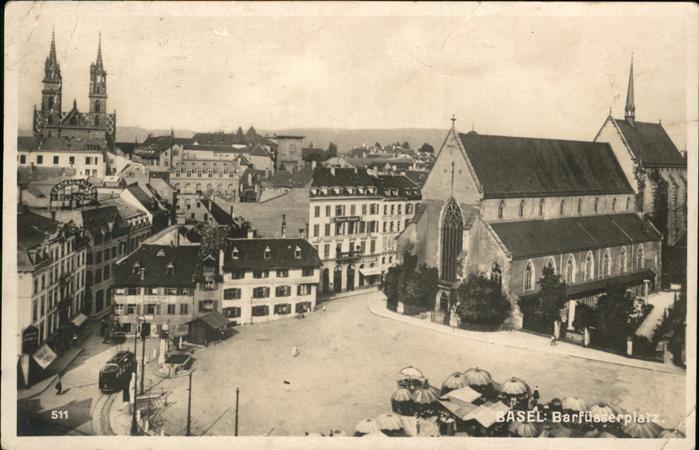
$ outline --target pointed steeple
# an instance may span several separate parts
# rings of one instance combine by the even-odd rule
[[[52,33],[52,37],[50,49],[49,60],[51,63],[56,64],[57,62],[56,52],[55,41],[55,30],[53,30]]]
[[[101,69],[103,68],[102,56],[101,47],[101,32],[100,30],[98,37],[98,52],[96,62],[97,67]]]
[[[630,125],[634,126],[635,114],[634,87],[633,62],[633,56],[632,54],[631,63],[629,77],[625,110],[625,117],[627,121]]]

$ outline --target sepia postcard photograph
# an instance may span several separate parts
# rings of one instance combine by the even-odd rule
[[[165,2],[15,1],[4,7],[4,73],[2,351],[2,449],[478,448],[693,449],[696,444],[697,173],[699,80],[699,7],[693,3]]]

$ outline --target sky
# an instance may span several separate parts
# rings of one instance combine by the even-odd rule
[[[33,105],[40,105],[44,61],[48,53],[53,28],[63,79],[63,108],[70,108],[75,97],[80,111],[88,108],[89,65],[96,57],[99,32],[102,36],[103,59],[108,75],[108,110],[116,109],[118,125],[161,129],[170,127],[202,131],[227,130],[253,125],[259,129],[283,129],[301,127],[353,128],[448,128],[453,113],[459,129],[491,134],[592,140],[612,107],[615,117],[623,116],[631,54],[634,59],[637,121],[662,122],[680,150],[687,147],[688,87],[697,60],[689,58],[696,46],[688,48],[694,22],[687,20],[690,4],[665,7],[654,5],[602,5],[376,4],[130,4],[54,3],[28,3],[9,12],[21,12],[10,40],[17,45],[18,126],[30,130]]]

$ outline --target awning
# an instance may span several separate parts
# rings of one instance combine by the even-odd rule
[[[454,415],[460,419],[465,421],[471,418],[469,415],[481,407],[471,404],[466,404],[458,402],[447,400],[439,400],[439,403]]]
[[[85,314],[81,313],[74,318],[73,318],[71,322],[76,326],[79,327],[84,324],[84,323],[87,319],[87,317]]]
[[[57,357],[53,350],[46,344],[44,344],[32,355],[34,359],[39,365],[42,369],[46,369]]]
[[[370,267],[368,268],[359,268],[359,272],[364,276],[366,277],[371,276],[380,275],[382,271],[379,267]]]
[[[570,299],[584,297],[604,292],[611,286],[616,284],[624,287],[628,287],[642,284],[644,280],[655,280],[655,273],[651,270],[645,270],[643,271],[610,278],[599,279],[568,286],[566,287],[567,295]]]

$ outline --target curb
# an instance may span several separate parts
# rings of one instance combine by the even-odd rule
[[[541,352],[561,355],[565,356],[621,366],[679,375],[686,375],[685,371],[678,369],[673,369],[667,368],[664,364],[658,363],[658,367],[651,367],[635,364],[629,364],[617,361],[611,361],[604,359],[569,353],[558,350],[554,351],[546,349],[539,349],[524,345],[509,343],[505,343],[488,339],[462,335],[456,333],[449,327],[444,326],[444,329],[425,326],[421,323],[421,319],[417,319],[407,318],[396,313],[390,313],[382,308],[376,308],[374,304],[379,302],[373,299],[368,299],[368,309],[373,314],[385,318],[424,328],[433,331],[473,341],[513,348],[529,350],[533,350]]]

